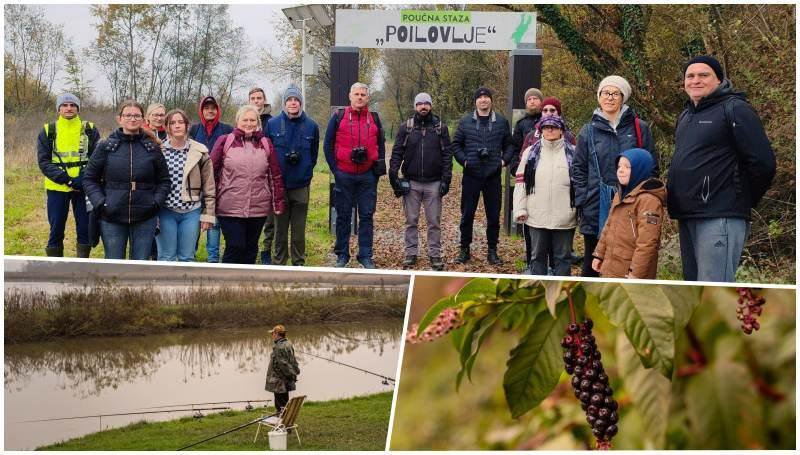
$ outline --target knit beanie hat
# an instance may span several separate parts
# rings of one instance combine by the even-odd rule
[[[709,55],[701,55],[693,58],[687,62],[683,69],[684,76],[689,66],[696,63],[702,63],[708,65],[714,72],[719,81],[724,81],[724,73],[723,69],[721,65],[717,59]]]
[[[554,107],[557,111],[558,116],[562,116],[562,112],[561,103],[559,99],[555,97],[548,97],[543,100],[541,106],[543,108],[549,105]]]
[[[417,94],[414,100],[414,107],[419,104],[427,103],[432,105],[432,97],[428,93],[422,92],[418,94]]]
[[[564,130],[565,126],[563,121],[560,116],[556,115],[544,117],[539,121],[539,128],[540,130],[547,126],[551,126],[556,127],[561,130]]]
[[[60,106],[66,103],[70,103],[74,104],[78,106],[78,111],[80,111],[80,101],[77,96],[71,93],[64,93],[57,96],[56,103],[56,109],[59,110]]]
[[[622,93],[623,97],[622,102],[624,103],[630,98],[631,92],[631,87],[627,80],[619,76],[615,75],[611,75],[603,79],[598,86],[597,93],[598,100],[600,97],[600,93],[604,87],[611,86],[619,89]]]
[[[293,97],[297,98],[302,106],[304,102],[302,94],[299,88],[294,85],[290,85],[285,91],[282,98],[283,103],[284,107],[289,97]]]
[[[544,97],[542,92],[539,89],[535,88],[529,88],[525,93],[524,97],[524,101],[525,101],[532,96],[539,98],[541,101]]]
[[[479,87],[476,91],[473,98],[473,102],[474,102],[480,97],[485,95],[492,99],[492,93],[488,88],[484,87]]]

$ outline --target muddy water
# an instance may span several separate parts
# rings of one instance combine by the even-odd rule
[[[31,423],[19,423],[27,420],[118,413],[144,410],[149,407],[180,404],[245,400],[273,400],[272,394],[263,390],[271,343],[267,328],[229,330],[196,330],[164,335],[67,340],[54,343],[31,343],[4,346],[5,450],[30,449],[104,429],[122,426],[144,419],[153,421],[173,419],[192,414],[191,410],[183,412],[81,419]],[[391,377],[395,375],[401,340],[402,320],[338,325],[333,326],[289,326],[289,337],[296,350],[325,357]],[[295,394],[304,394],[313,402],[392,390],[393,383],[383,384],[380,378],[297,352],[301,372]],[[243,409],[245,402],[229,405],[236,409]]]

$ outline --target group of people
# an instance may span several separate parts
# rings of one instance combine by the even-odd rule
[[[443,270],[445,262],[441,242],[442,199],[451,189],[453,159],[462,166],[460,242],[456,263],[470,262],[474,219],[482,195],[486,217],[487,262],[494,265],[503,263],[498,254],[503,169],[509,167],[515,178],[512,218],[523,226],[528,274],[568,276],[574,259],[573,242],[576,228],[584,238],[583,276],[655,278],[665,208],[679,226],[681,256],[685,280],[733,281],[749,228],[750,211],[767,191],[775,174],[775,158],[758,115],[742,93],[735,91],[716,58],[698,55],[684,66],[684,89],[689,99],[676,124],[675,147],[665,183],[659,179],[659,161],[650,128],[629,105],[633,89],[624,78],[614,75],[602,79],[596,90],[598,107],[576,136],[567,125],[560,100],[531,87],[525,94],[525,114],[514,126],[493,108],[493,93],[483,86],[474,92],[474,110],[461,118],[451,139],[446,123],[433,112],[433,97],[423,92],[415,95],[413,115],[400,125],[389,159],[388,177],[395,196],[402,197],[405,220],[403,267],[414,267],[420,253],[418,231],[421,208],[425,212],[429,261],[433,270]],[[78,231],[78,255],[88,257],[90,246],[82,190],[98,216],[107,258],[125,258],[125,241],[131,241],[131,259],[147,259],[155,235],[159,260],[193,260],[200,230],[208,231],[208,261],[218,260],[220,226],[226,245],[223,262],[256,263],[259,236],[265,232],[261,263],[304,265],[305,229],[311,180],[319,145],[319,127],[303,111],[303,96],[293,85],[284,92],[282,113],[272,119],[262,89],[250,90],[249,104],[238,109],[235,127],[220,122],[220,106],[210,95],[199,102],[200,123],[190,126],[185,112],[155,105],[146,110],[133,101],[123,103],[118,112],[119,129],[102,142],[94,125],[79,118],[80,101],[68,93],[57,98],[58,121],[45,127],[39,137],[39,164],[46,177],[51,232],[46,254],[63,255],[63,232],[69,204],[73,203]],[[336,110],[329,120],[322,145],[334,181],[336,268],[349,265],[353,209],[357,210],[357,261],[365,268],[373,269],[373,218],[376,206],[378,178],[387,173],[384,132],[379,114],[370,110],[369,86],[355,82],[349,92],[350,105]]]

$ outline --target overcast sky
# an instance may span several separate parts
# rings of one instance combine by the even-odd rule
[[[289,5],[270,5],[260,4],[242,5],[230,5],[229,13],[235,25],[243,27],[249,39],[264,48],[277,49],[278,41],[273,30],[277,21],[286,20],[281,10]],[[90,5],[85,3],[80,5],[39,5],[45,10],[45,18],[50,22],[63,25],[66,34],[71,40],[76,50],[88,47],[96,36],[94,28],[94,19],[90,14]],[[110,95],[110,88],[108,83],[97,67],[90,61],[85,61],[83,67],[86,78],[92,81],[92,85],[99,94],[98,98],[102,98],[107,101]],[[271,100],[288,85],[289,81],[280,80],[272,82],[274,78],[270,75],[253,73],[248,75],[254,84],[259,85],[265,89],[268,100]],[[58,92],[64,85],[63,78],[56,81],[55,88]],[[247,89],[243,89],[241,93],[234,93],[246,98]]]

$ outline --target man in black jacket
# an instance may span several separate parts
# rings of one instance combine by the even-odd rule
[[[470,245],[472,241],[474,215],[482,192],[487,220],[486,232],[488,248],[487,261],[495,265],[503,263],[497,254],[497,245],[499,238],[499,222],[502,191],[501,186],[502,168],[510,162],[514,152],[509,123],[504,117],[492,110],[492,92],[487,88],[481,87],[475,92],[474,99],[476,110],[461,119],[453,139],[453,151],[456,159],[464,168],[462,183],[461,214],[460,230],[461,234],[459,255],[456,262],[463,264],[470,260]]]
[[[689,61],[684,69],[684,89],[690,99],[678,119],[675,136],[675,149],[668,173],[668,210],[671,217],[679,222],[680,245],[684,279],[691,281],[733,281],[749,228],[750,213],[767,191],[775,174],[776,164],[774,154],[757,113],[747,101],[743,93],[734,91],[730,80],[726,79],[719,61],[710,56],[698,56]]]
[[[520,158],[523,150],[522,147],[525,139],[528,134],[535,129],[536,124],[542,119],[542,103],[544,98],[542,92],[536,88],[529,88],[525,93],[525,115],[515,124],[512,136],[512,140],[514,144],[514,154],[510,166],[511,173],[514,173],[519,165]]]
[[[442,197],[448,193],[452,174],[452,154],[447,126],[436,116],[432,114],[432,97],[426,93],[419,93],[415,98],[415,115],[400,126],[392,151],[389,174],[391,184],[397,196],[402,196],[405,215],[405,258],[403,262],[404,267],[410,267],[416,264],[418,251],[418,226],[420,206],[424,207],[427,227],[427,237],[428,249],[432,270],[442,271],[444,267],[441,248],[441,227]],[[398,174],[402,169],[402,179]]]

